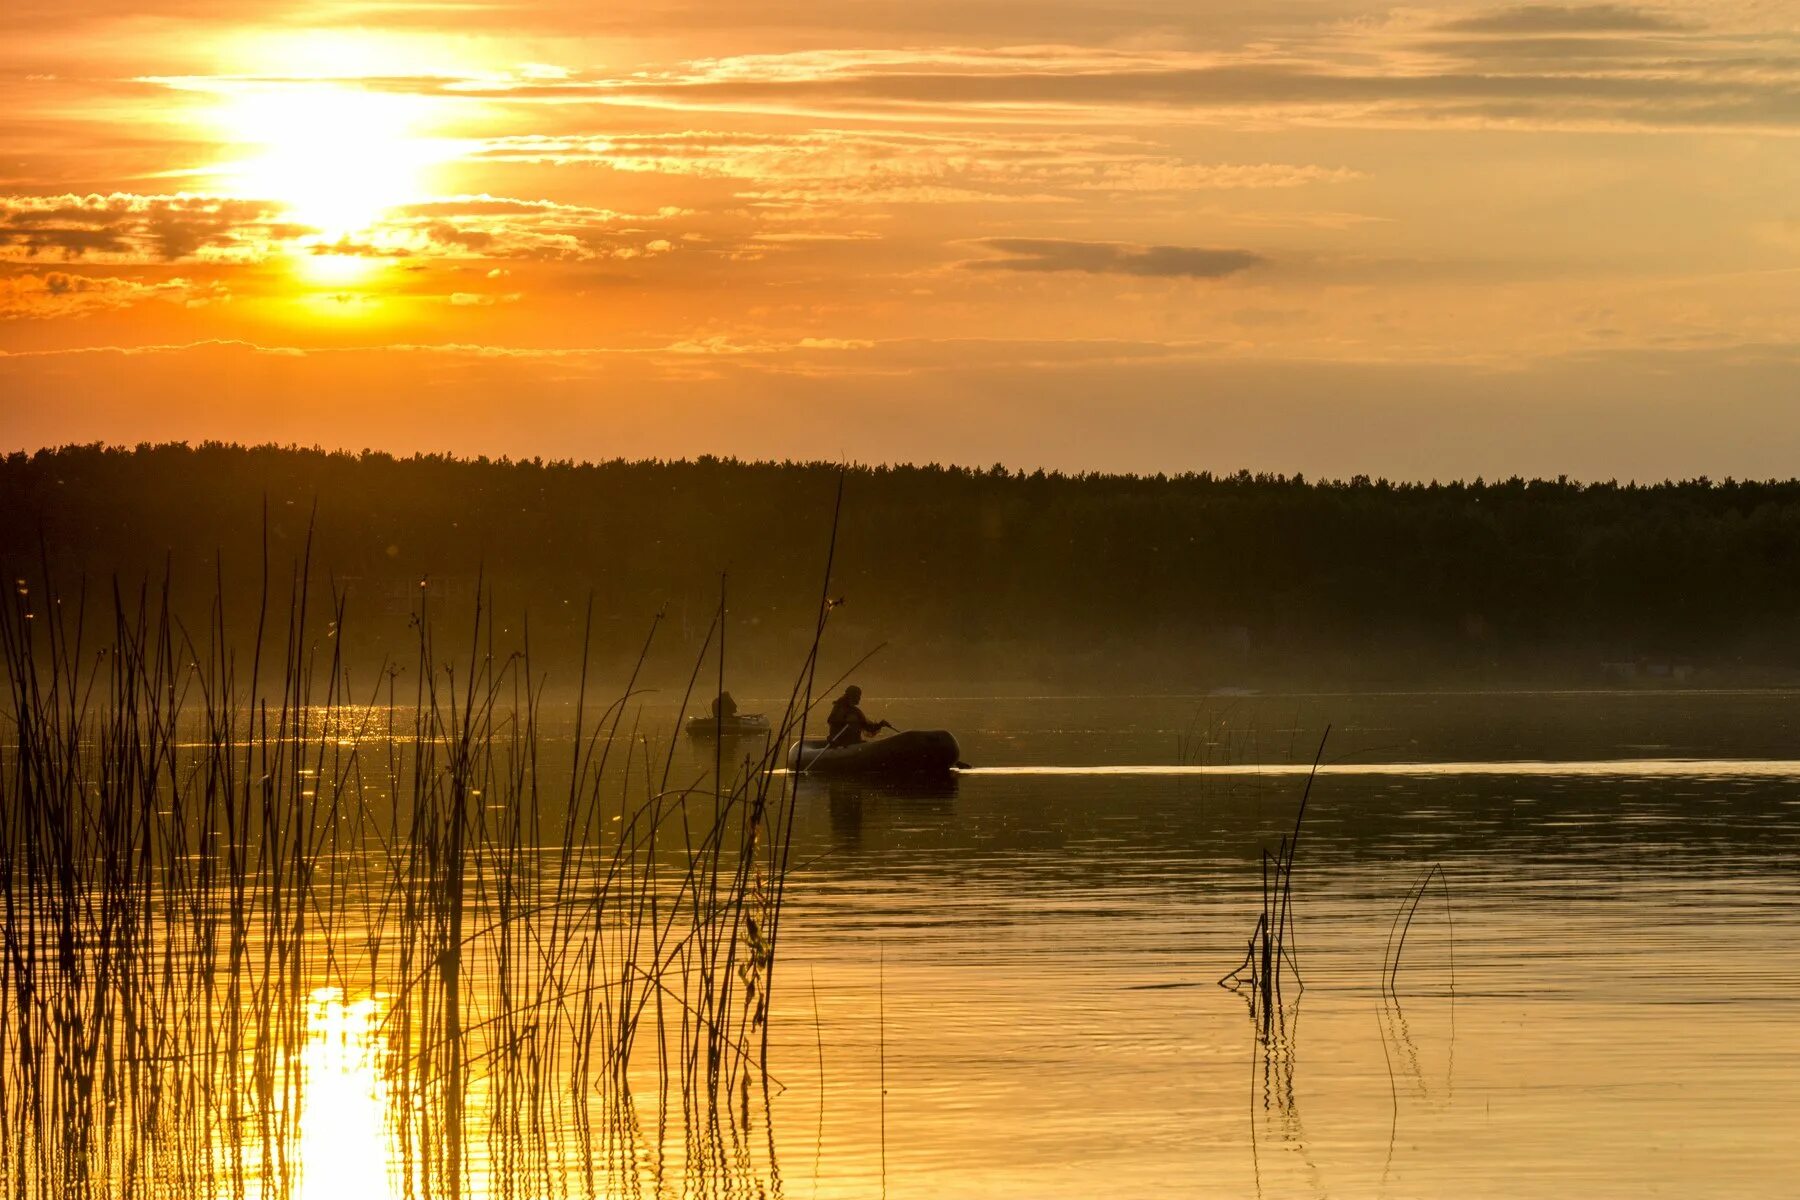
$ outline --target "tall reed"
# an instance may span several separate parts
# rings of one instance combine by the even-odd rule
[[[320,1014],[362,1001],[385,1113],[383,1169],[391,1196],[633,1194],[673,1168],[723,1180],[746,1169],[745,1120],[768,1078],[767,1025],[793,822],[793,790],[776,753],[805,723],[827,604],[775,735],[762,751],[680,783],[635,725],[639,671],[603,702],[583,661],[572,722],[548,713],[527,626],[517,647],[500,647],[486,590],[451,651],[440,646],[427,586],[421,586],[408,660],[358,682],[338,653],[350,606],[342,592],[315,584],[310,543],[277,585],[265,551],[256,628],[227,629],[223,583],[202,622],[171,611],[169,586],[91,596],[19,582],[0,609],[7,728],[0,754],[0,1185],[8,1196],[299,1196],[332,1148],[308,1143],[321,1116],[307,1050],[323,1037]],[[640,1125],[637,1093],[656,1094],[655,1134]]]
[[[1297,986],[1304,988],[1294,950],[1292,884],[1295,858],[1310,795],[1331,729],[1326,726],[1300,799],[1291,833],[1284,835],[1275,853],[1263,848],[1261,859],[1261,903],[1258,921],[1249,939],[1244,960],[1234,970],[1219,980],[1221,987],[1248,991],[1252,1012],[1268,1036],[1279,1024],[1282,1002],[1282,981],[1284,973],[1291,973]]]

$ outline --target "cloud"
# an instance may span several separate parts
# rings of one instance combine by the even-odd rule
[[[1062,135],[1000,134],[937,134],[816,129],[791,133],[701,130],[675,132],[508,136],[492,138],[476,153],[480,159],[541,165],[594,165],[618,172],[754,182],[765,188],[794,189],[811,185],[846,197],[941,185],[954,178],[964,188],[980,185],[1011,185],[1029,181],[1035,171],[1054,163],[1067,170],[1102,155],[1109,161],[1121,154],[1122,147],[1095,147],[1091,141]],[[1126,158],[1143,157],[1143,145],[1122,149]]]
[[[482,194],[437,197],[399,206],[392,211],[394,216],[440,218],[516,216],[554,217],[600,223],[632,222],[650,219],[646,216],[635,216],[609,209],[538,200]]]
[[[1526,64],[1547,64],[1559,71],[1581,70],[1600,71],[1616,67],[1631,67],[1634,60],[1641,63],[1652,58],[1667,58],[1670,47],[1656,40],[1637,37],[1587,36],[1468,37],[1429,40],[1417,43],[1418,49],[1458,59],[1494,64],[1502,62],[1511,63],[1514,70],[1527,69]]]
[[[395,257],[475,258],[560,262],[630,259],[655,256],[675,248],[675,235],[658,227],[691,214],[674,205],[654,214],[632,214],[605,208],[481,194],[441,197],[398,206],[352,243],[346,252]]]
[[[1571,123],[1583,119],[1638,124],[1793,124],[1800,119],[1800,87],[1789,79],[1729,77],[1694,70],[1633,73],[1540,72],[1519,74],[1455,71],[1429,73],[1339,68],[1324,64],[1268,62],[1089,72],[896,73],[786,81],[754,81],[668,85],[655,93],[672,99],[748,104],[788,102],[810,106],[935,106],[968,116],[973,107],[1083,110],[1092,118],[1111,108],[1121,120],[1133,108],[1216,110],[1285,109],[1302,118],[1339,120],[1441,120],[1463,116],[1505,116]]]
[[[1689,28],[1654,11],[1610,3],[1587,5],[1563,5],[1533,4],[1510,7],[1445,23],[1442,28],[1461,32],[1503,34],[1572,34],[1622,32],[1661,32]]]
[[[1647,10],[1600,4],[1586,7],[1527,6],[1437,26],[1393,25],[1222,51],[1100,49],[1078,46],[1034,46],[981,50],[957,47],[766,54],[698,61],[630,75],[578,73],[552,80],[522,77],[444,82],[423,79],[403,86],[513,104],[553,104],[565,113],[581,103],[711,113],[739,112],[840,117],[849,112],[957,123],[971,128],[1003,119],[1081,118],[1090,124],[1119,126],[1146,119],[1146,111],[1216,120],[1222,114],[1260,125],[1275,117],[1296,124],[1527,126],[1550,128],[1792,128],[1800,124],[1800,49],[1788,33],[1733,33],[1678,24]],[[1513,47],[1518,69],[1451,67],[1425,60],[1446,29],[1467,35],[1461,57],[1479,57],[1476,39],[1490,37],[1499,54],[1514,39],[1536,39],[1536,46]],[[581,160],[585,150],[551,141],[541,146],[490,144],[493,154],[532,161]],[[608,151],[591,142],[586,150],[619,169],[633,169],[633,150],[624,140]],[[660,171],[676,155],[647,150]],[[1553,44],[1557,38],[1594,43],[1585,49]],[[733,169],[716,161],[694,172]]]
[[[482,160],[552,166],[597,166],[623,173],[728,181],[736,198],[755,204],[759,217],[776,218],[824,206],[839,208],[1000,204],[1034,206],[1091,202],[1095,193],[1178,194],[1204,190],[1247,191],[1334,185],[1365,177],[1353,168],[1300,163],[1198,161],[1173,153],[1159,143],[1132,136],[1005,130],[911,132],[817,128],[793,133],[701,130],[681,132],[510,136],[490,139],[476,154]]]
[[[95,312],[126,308],[151,300],[193,307],[227,299],[229,294],[223,286],[177,278],[150,283],[124,278],[54,272],[0,276],[0,319],[39,319],[83,316]]]
[[[0,260],[51,257],[67,261],[126,263],[193,261],[248,264],[285,251],[379,258],[499,258],[571,261],[648,257],[674,247],[672,235],[649,227],[687,214],[676,207],[654,215],[634,215],[603,208],[481,194],[443,197],[397,207],[358,234],[321,242],[316,230],[284,220],[282,206],[273,201],[194,194],[154,195],[116,193],[104,195],[0,195]]]
[[[194,194],[152,195],[114,193],[102,195],[0,196],[0,249],[15,252],[1,257],[35,257],[49,253],[66,260],[89,259],[113,262],[173,261],[206,255],[226,259],[254,256],[267,241],[300,232],[277,224],[278,208],[270,202]]]
[[[841,45],[856,39],[918,44],[949,36],[974,41],[1122,40],[1154,30],[1167,36],[1213,34],[1261,14],[1196,8],[1190,0],[1132,0],[1127,4],[1097,4],[1090,0],[1035,0],[1028,6],[1009,0],[864,0],[848,5],[808,0],[769,0],[748,11],[739,0],[655,0],[619,7],[564,0],[519,0],[503,5],[484,0],[361,0],[308,15],[310,23],[439,36],[452,29],[463,35],[524,39],[533,47],[552,39],[596,39],[625,44],[636,38],[714,46],[756,43]],[[148,10],[182,34],[216,29],[221,10],[208,0],[157,0],[147,9],[142,0],[82,0],[72,12],[84,23],[140,20]],[[57,0],[12,0],[0,9],[0,29],[65,31],[72,23],[71,5]],[[286,8],[255,6],[242,9],[241,19],[276,23],[291,16]],[[549,76],[564,69],[554,64],[527,64],[519,69]],[[1294,12],[1319,11],[1313,3],[1291,4]]]
[[[1138,246],[1121,243],[1061,239],[989,238],[976,243],[1008,257],[975,260],[964,264],[968,269],[1028,272],[1073,272],[1119,274],[1144,277],[1204,279],[1222,278],[1268,262],[1264,257],[1251,251],[1162,245]]]

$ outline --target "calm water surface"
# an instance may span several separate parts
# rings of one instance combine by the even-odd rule
[[[767,1114],[781,1193],[791,1196],[1788,1196],[1800,1162],[1790,1130],[1800,1105],[1799,741],[1789,694],[1563,694],[1156,699],[892,700],[867,706],[898,725],[954,728],[974,769],[928,793],[806,783],[784,930],[773,1070],[783,1086]],[[1333,725],[1296,856],[1295,897],[1302,994],[1291,988],[1278,1036],[1261,1040],[1243,998],[1215,985],[1240,959],[1259,910],[1260,855],[1290,829],[1305,773],[1326,722]],[[1383,996],[1381,967],[1398,906],[1430,865],[1442,863],[1449,899],[1435,886],[1418,907],[1398,975],[1397,999]]]

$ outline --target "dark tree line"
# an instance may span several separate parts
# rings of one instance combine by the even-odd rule
[[[927,466],[849,469],[831,593],[845,597],[827,642],[835,664],[886,641],[877,671],[895,680],[1169,688],[1246,684],[1595,682],[1636,667],[1728,682],[1775,682],[1800,665],[1800,482],[1682,481],[1647,486],[1530,480],[1417,484],[1254,475],[1107,476]],[[833,464],[488,461],[209,444],[72,448],[8,456],[0,466],[0,554],[13,576],[40,590],[46,568],[64,592],[170,579],[179,608],[202,614],[221,579],[231,628],[253,626],[266,546],[278,600],[311,532],[314,586],[348,597],[345,653],[363,667],[404,648],[421,582],[446,621],[464,615],[481,579],[508,638],[521,636],[528,616],[534,658],[563,663],[578,654],[592,597],[591,653],[605,667],[634,656],[654,613],[664,611],[653,666],[670,679],[700,643],[727,572],[732,664],[762,682],[778,679],[810,640],[839,471]]]

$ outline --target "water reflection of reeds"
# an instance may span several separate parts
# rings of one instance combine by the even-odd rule
[[[774,757],[810,707],[810,656],[773,740],[709,781],[671,782],[672,762],[625,725],[635,682],[601,705],[584,677],[566,789],[540,790],[540,678],[527,650],[505,651],[480,607],[453,654],[441,653],[422,595],[411,665],[356,687],[335,652],[344,604],[317,622],[303,563],[284,609],[252,631],[227,630],[218,605],[205,624],[185,625],[161,593],[113,594],[104,636],[96,638],[86,596],[35,598],[21,586],[0,613],[11,731],[0,776],[0,1183],[9,1195],[316,1197],[767,1192],[779,1183],[766,1126],[767,1021],[793,812],[791,790]]]

